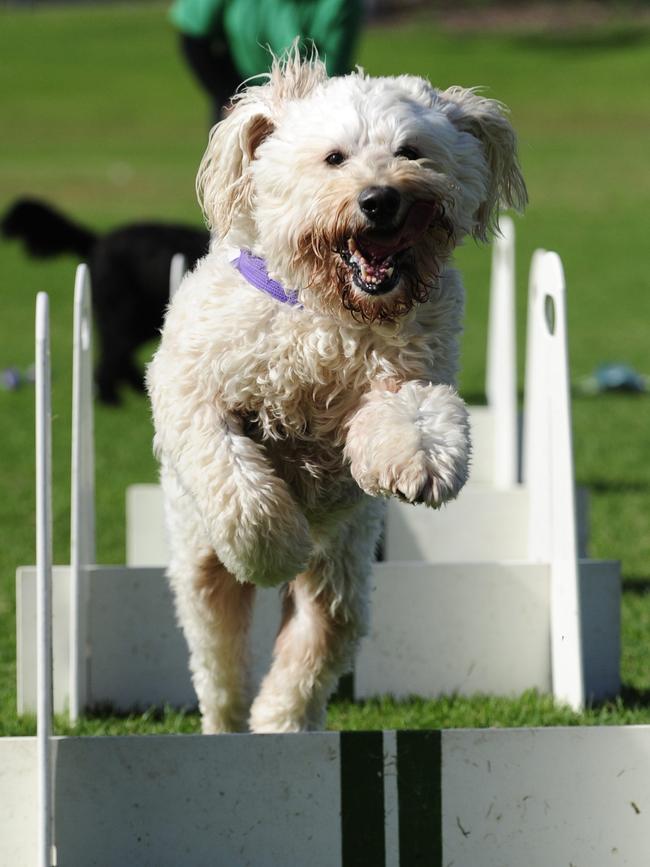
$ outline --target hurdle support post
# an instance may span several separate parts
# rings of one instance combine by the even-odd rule
[[[52,517],[51,492],[52,488],[51,465],[52,456],[51,441],[51,398],[49,300],[46,293],[40,292],[37,297],[35,334],[36,342],[36,452],[37,475],[36,496],[37,505],[36,538],[37,582],[37,693],[38,867],[52,867],[52,827],[53,823],[51,758],[52,738]]]
[[[88,673],[87,607],[88,584],[87,567],[95,562],[95,499],[92,334],[91,289],[89,270],[85,264],[79,264],[76,273],[74,296],[71,487],[71,516],[69,612],[69,716],[72,723],[76,722],[86,703]]]
[[[172,258],[170,266],[169,291],[169,300],[171,301],[179,287],[182,280],[187,270],[187,260],[183,253],[176,253]]]
[[[552,684],[554,697],[579,711],[585,704],[585,688],[577,547],[577,539],[566,317],[566,286],[561,261],[558,254],[539,250],[535,253],[531,266],[529,307],[530,319],[527,383],[528,406],[525,418],[524,443],[524,467],[530,491],[529,538],[529,556],[532,561],[551,563],[550,607]]]
[[[492,257],[486,374],[486,396],[494,417],[494,486],[498,489],[509,489],[518,482],[518,442],[516,352],[515,291],[515,228],[511,218],[504,216],[500,218],[501,235],[495,238]]]

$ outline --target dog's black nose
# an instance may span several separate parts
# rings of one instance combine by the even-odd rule
[[[388,186],[374,186],[363,189],[358,198],[358,203],[361,210],[368,219],[378,226],[384,226],[391,223],[399,210],[401,199],[399,192],[395,188]]]

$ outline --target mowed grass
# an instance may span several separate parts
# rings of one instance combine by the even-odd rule
[[[531,199],[528,215],[517,223],[519,349],[523,360],[526,270],[536,246],[557,250],[564,260],[569,290],[569,326],[573,379],[588,373],[600,362],[621,360],[648,374],[649,283],[647,253],[650,129],[647,123],[647,82],[650,78],[650,38],[646,30],[624,26],[582,33],[499,35],[449,34],[432,21],[366,31],[359,59],[372,74],[408,72],[426,75],[438,86],[479,84],[511,107]],[[13,10],[0,12],[0,96],[3,120],[0,141],[0,209],[25,192],[44,197],[98,229],[145,217],[201,222],[193,191],[195,170],[205,143],[209,108],[181,61],[163,4]],[[622,560],[624,581],[622,674],[625,687],[618,701],[578,716],[531,692],[511,700],[483,697],[397,703],[388,699],[359,705],[333,704],[329,725],[348,728],[639,723],[650,721],[650,464],[649,460],[650,398],[613,395],[573,400],[576,478],[591,489],[591,555]],[[76,262],[70,257],[42,264],[27,260],[14,244],[0,244],[0,367],[26,368],[33,362],[33,312],[35,292],[46,289],[51,294],[53,383],[55,562],[68,563],[72,281]],[[15,567],[34,562],[33,388],[26,386],[15,392],[0,391],[0,734],[31,733],[34,721],[15,718]],[[144,397],[126,392],[122,408],[96,410],[98,561],[108,563],[124,562],[124,490],[129,483],[156,480],[148,407]],[[469,242],[458,256],[469,289],[461,387],[469,401],[483,400],[489,252]],[[197,731],[197,716],[168,711],[121,719],[104,714],[82,722],[80,733]]]

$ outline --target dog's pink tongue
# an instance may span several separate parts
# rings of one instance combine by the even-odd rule
[[[375,258],[385,258],[411,246],[426,231],[439,209],[439,205],[434,201],[417,201],[412,205],[400,230],[392,235],[384,237],[363,237],[363,247],[366,252]]]

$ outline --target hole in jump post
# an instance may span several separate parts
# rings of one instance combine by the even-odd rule
[[[544,302],[545,319],[548,330],[551,335],[555,334],[556,315],[554,299],[550,295],[546,295]]]

